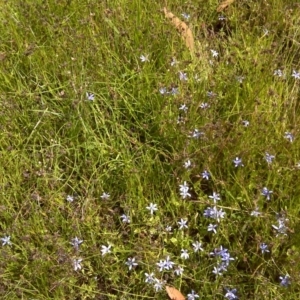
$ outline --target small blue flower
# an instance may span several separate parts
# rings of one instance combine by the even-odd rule
[[[125,214],[121,215],[120,218],[121,218],[123,223],[130,223],[130,217]]]
[[[242,162],[242,159],[241,159],[237,157],[233,160],[233,162],[235,165],[235,167],[244,166]]]
[[[172,87],[169,93],[172,95],[177,95],[179,92],[178,87]]]
[[[128,266],[129,270],[133,270],[131,269],[135,267],[139,264],[136,262],[135,263],[135,258],[133,257],[134,258],[129,258],[128,257],[127,262],[124,263]]]
[[[190,136],[188,136],[196,139],[197,139],[205,134],[203,133],[205,132],[201,132],[197,129],[194,129],[194,130]]]
[[[147,283],[151,284],[155,282],[155,278],[154,273],[149,273],[151,274],[145,273],[144,273],[146,278],[145,281]]]
[[[179,110],[181,110],[186,113],[188,109],[189,108],[185,105],[187,104],[182,104],[179,108]]]
[[[95,95],[93,93],[87,92],[86,93],[87,100],[92,101],[94,101],[95,97]]]
[[[70,243],[75,249],[77,252],[79,249],[80,244],[84,243],[83,242],[83,240],[81,240],[76,237],[72,239]]]
[[[179,79],[182,81],[187,81],[188,79],[187,74],[181,71],[179,73]]]
[[[276,231],[277,229],[278,234],[275,236],[278,236],[280,234],[287,235],[286,232],[288,229],[288,228],[285,224],[286,219],[280,218],[278,220],[278,226],[272,225],[272,226]]]
[[[227,293],[226,291],[225,298],[228,298],[226,299],[231,300],[238,299],[237,294],[236,296],[237,290],[235,289],[231,289],[233,290],[227,289],[226,288]]]
[[[288,275],[284,275],[286,276],[280,276],[279,279],[281,280],[280,285],[286,287],[291,284],[290,280],[290,276]]]
[[[196,294],[194,290],[192,290],[191,293],[190,292],[187,296],[188,299],[186,300],[197,300],[195,299],[199,298],[199,295],[197,293]]]
[[[266,243],[262,243],[260,244],[260,248],[262,252],[263,255],[265,252],[270,252],[268,249],[268,245],[264,244]]]
[[[202,178],[208,180],[209,180],[210,176],[210,173],[206,170],[204,170],[201,174]]]
[[[270,197],[273,192],[274,191],[268,190],[265,186],[262,190],[261,195],[265,196],[267,200],[270,200]]]
[[[269,165],[270,164],[274,161],[272,160],[275,159],[275,156],[270,154],[267,152],[265,154],[265,159]]]

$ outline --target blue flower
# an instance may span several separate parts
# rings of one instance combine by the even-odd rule
[[[123,220],[121,221],[125,223],[130,223],[130,217],[125,214],[124,214],[119,217]]]
[[[268,190],[265,186],[262,190],[261,195],[265,196],[267,200],[270,200],[270,197],[273,192],[274,191]]]
[[[232,289],[232,290],[226,288],[226,292],[227,291],[225,295],[225,299],[226,298],[230,300],[238,299],[237,294],[236,296],[237,291],[236,289]]]
[[[79,249],[80,244],[83,243],[83,240],[81,240],[76,237],[72,239],[70,243],[74,247],[77,252]]]
[[[179,73],[179,79],[185,81],[189,80],[188,79],[187,74],[181,71]]]
[[[192,290],[191,293],[190,292],[187,296],[188,299],[186,300],[197,300],[195,299],[200,297],[199,296],[197,293],[196,294],[194,290]]]
[[[291,284],[289,275],[284,275],[286,276],[281,276],[279,277],[281,281],[280,284],[282,286],[287,287],[289,287],[287,286]]]
[[[129,267],[129,270],[133,270],[131,269],[135,267],[139,264],[136,262],[135,263],[135,258],[133,257],[134,258],[129,258],[128,257],[127,262],[124,263]]]
[[[206,170],[204,170],[201,174],[202,178],[208,180],[209,180],[210,176],[210,173]]]
[[[95,95],[93,93],[87,92],[86,93],[87,100],[92,101],[94,101],[95,97]]]
[[[266,243],[262,243],[260,244],[260,248],[262,252],[263,255],[265,252],[270,252],[268,249],[268,245],[264,244]]]
[[[270,154],[267,152],[265,154],[265,159],[269,165],[270,164],[271,164],[273,160],[274,158],[275,160],[275,156]]]
[[[233,162],[235,165],[235,167],[244,166],[242,163],[242,159],[241,159],[237,157],[233,160]]]

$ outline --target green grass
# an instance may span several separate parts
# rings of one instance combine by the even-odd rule
[[[300,245],[299,197],[300,193],[299,80],[291,76],[293,71],[299,72],[299,5],[297,0],[237,1],[224,11],[225,21],[218,20],[218,1],[169,1],[168,8],[179,17],[185,12],[191,14],[188,22],[196,38],[196,55],[191,55],[177,32],[163,14],[163,4],[151,0],[69,1],[26,1],[4,1],[0,6],[1,31],[0,56],[0,237],[11,236],[11,245],[0,245],[0,295],[2,299],[168,299],[165,290],[155,291],[154,285],[145,282],[145,273],[153,273],[162,283],[174,286],[187,296],[193,289],[203,299],[225,299],[226,289],[236,288],[239,299],[299,299]],[[226,247],[233,258],[223,275],[218,277],[211,272],[219,260],[210,253],[221,246]],[[215,191],[222,197],[216,206],[227,213],[220,222],[203,217],[204,210],[215,205],[209,197]],[[156,264],[168,256],[175,264],[175,268],[161,272]],[[179,187],[186,180],[192,196],[182,200]],[[160,95],[161,87],[178,87],[178,95]],[[286,234],[278,234],[272,225],[278,226],[278,219],[285,220]],[[281,286],[279,277],[289,274],[291,284],[287,287]],[[84,241],[77,251],[70,243],[75,236]],[[138,265],[130,271],[125,262],[134,256]],[[264,186],[273,191],[269,202],[261,193]],[[204,251],[194,252],[192,243],[200,240]],[[188,219],[188,229],[180,230],[177,221]],[[152,216],[146,208],[151,203],[157,204],[158,209]],[[244,166],[235,168],[233,162],[236,156],[242,158]],[[216,235],[206,230],[210,223],[218,225]],[[261,254],[260,243],[267,243],[270,253]],[[197,139],[190,137],[196,128],[205,134]],[[110,254],[101,255],[101,247],[112,245]],[[81,269],[74,271],[73,260],[81,258]],[[266,151],[276,157],[269,165],[265,159]],[[179,81],[179,71],[187,73],[188,81]],[[210,171],[210,180],[204,180],[200,174],[205,170]],[[182,248],[188,250],[189,258],[185,260],[180,256]],[[173,272],[179,265],[185,269],[180,277]],[[86,92],[95,93],[94,101],[87,101]],[[294,142],[285,139],[285,132],[293,133]],[[257,206],[262,214],[257,217],[250,215]],[[280,78],[273,74],[280,68],[286,75]],[[140,59],[141,54],[149,55],[149,61],[143,63]],[[123,213],[130,217],[130,223],[121,222]],[[193,165],[187,169],[182,166],[189,158]],[[108,200],[100,198],[104,192],[111,194]],[[189,108],[186,113],[178,109],[184,104]],[[201,110],[200,105],[207,102],[211,107]],[[218,57],[212,57],[211,49],[218,51]],[[174,66],[169,65],[174,56],[178,63]],[[75,197],[73,203],[66,200],[68,195]],[[250,122],[248,127],[242,126],[245,119]],[[244,77],[241,84],[237,79],[238,75]],[[206,96],[209,91],[216,94],[212,97]],[[166,231],[166,226],[172,226],[172,232]],[[180,114],[183,122],[177,123]]]

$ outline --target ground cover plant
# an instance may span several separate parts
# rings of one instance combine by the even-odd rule
[[[118,0],[104,1],[26,1],[1,1],[0,86],[0,161],[0,252],[0,296],[6,299],[167,299],[166,286],[180,290],[186,299],[299,299],[300,244],[299,199],[300,146],[299,129],[299,88],[300,80],[299,47],[299,22],[300,7],[298,1],[256,1],[236,0],[218,13],[219,0],[183,1]],[[187,43],[186,36],[175,28],[172,13],[192,31],[194,41]]]

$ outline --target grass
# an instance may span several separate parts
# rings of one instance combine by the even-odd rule
[[[6,299],[166,299],[165,284],[176,287],[191,300],[192,289],[203,299],[224,299],[228,290],[236,289],[239,299],[298,299],[300,262],[299,175],[300,170],[299,107],[299,79],[291,75],[299,70],[299,1],[236,1],[224,11],[225,20],[219,20],[218,1],[171,1],[167,8],[183,20],[182,13],[190,13],[189,23],[195,36],[196,52],[193,57],[169,20],[164,19],[163,4],[158,1],[27,1],[1,2],[0,84],[0,149],[0,212],[1,259],[0,268],[0,296]],[[221,195],[216,207],[227,214],[218,220],[206,218],[203,213],[215,205],[210,197],[215,192]],[[222,276],[213,274],[214,267],[220,267],[220,246],[227,249],[232,258]],[[159,271],[158,263],[168,257],[176,264],[172,269]],[[185,181],[189,188],[187,197],[180,196],[180,187]],[[164,86],[167,90],[178,88],[177,95],[159,93]],[[272,191],[269,201],[261,194],[264,187]],[[204,251],[194,252],[193,244],[200,241]],[[287,275],[291,284],[282,287],[280,278]],[[76,237],[83,241],[77,249],[70,242]],[[145,273],[153,274],[157,281],[147,283]],[[138,265],[129,270],[128,258],[134,258]],[[234,167],[233,159],[241,158],[244,166]],[[218,225],[215,234],[207,230],[210,223]],[[178,221],[187,220],[188,228],[180,229]],[[147,208],[152,202],[158,209],[151,214]],[[179,80],[179,72],[185,72],[189,80]],[[76,271],[73,265],[75,259],[83,259]],[[275,156],[271,163],[266,161],[266,152]],[[207,181],[201,174],[205,169],[211,174]],[[180,266],[185,269],[180,276],[173,272]],[[263,254],[260,247],[265,242],[269,251]],[[110,253],[102,255],[102,250],[111,245]],[[188,250],[188,260],[181,256],[183,249]],[[140,55],[148,55],[149,61],[141,62]],[[192,138],[196,128],[201,134],[199,138]],[[94,100],[87,100],[87,93],[94,93]],[[130,218],[130,223],[123,222],[123,214]],[[188,159],[192,163],[188,169],[183,166]],[[286,138],[287,131],[293,135],[293,141]],[[261,215],[250,215],[257,207]],[[284,76],[273,75],[280,68]],[[174,66],[169,65],[174,57],[178,63]],[[213,58],[211,50],[218,51],[218,56]],[[210,106],[204,109],[199,106],[205,102]],[[108,199],[103,198],[103,193],[110,193]],[[188,108],[186,112],[180,109],[185,104]],[[4,244],[8,235],[11,243]],[[74,201],[66,201],[69,195]]]

